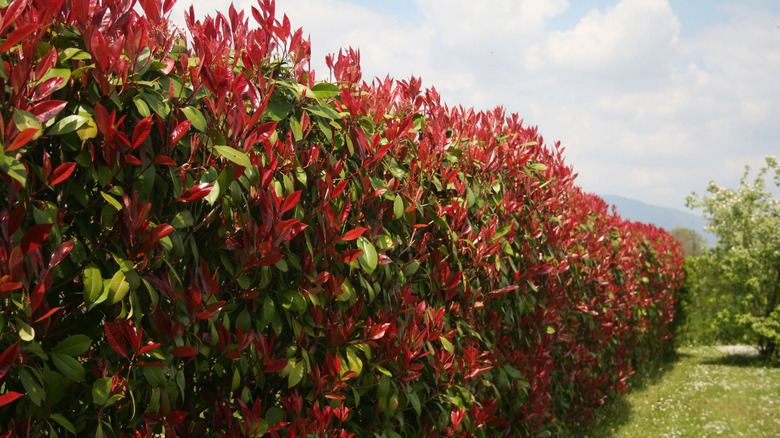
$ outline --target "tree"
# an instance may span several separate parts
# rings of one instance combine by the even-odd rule
[[[693,230],[682,227],[677,227],[672,230],[670,234],[681,244],[686,257],[701,255],[705,244],[705,240],[700,234]]]
[[[733,295],[731,305],[725,306],[719,316],[721,320],[735,322],[758,346],[765,357],[774,353],[780,341],[780,251],[780,203],[767,188],[766,179],[773,172],[775,186],[780,188],[780,167],[776,158],[767,156],[766,165],[762,167],[753,181],[748,181],[750,169],[747,165],[738,189],[725,189],[711,182],[707,189],[707,195],[700,196],[695,193],[687,198],[688,208],[702,208],[709,229],[718,236],[720,242],[705,255],[709,260],[710,273],[720,291],[721,296]]]

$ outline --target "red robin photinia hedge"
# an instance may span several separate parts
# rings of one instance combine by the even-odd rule
[[[5,0],[0,19],[0,301],[0,437],[83,436],[110,437],[199,436],[255,437],[544,436],[563,434],[586,422],[595,408],[625,387],[626,377],[669,346],[675,293],[682,279],[680,248],[665,231],[616,217],[599,197],[581,192],[558,144],[551,145],[515,115],[445,106],[434,89],[422,89],[419,79],[362,81],[358,54],[350,49],[327,59],[331,80],[322,82],[309,67],[310,42],[284,18],[276,19],[273,0],[262,0],[246,15],[234,11],[196,22],[190,9],[185,32],[167,22],[172,0]]]

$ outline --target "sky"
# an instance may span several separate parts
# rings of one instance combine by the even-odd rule
[[[360,50],[363,80],[388,76],[400,80],[414,76],[422,79],[424,87],[435,87],[447,105],[489,110],[499,105],[525,119],[526,125],[538,126],[547,143],[561,141],[567,161],[578,174],[577,182],[587,192],[618,195],[654,205],[685,210],[685,198],[693,192],[703,193],[711,180],[725,187],[737,187],[746,164],[757,170],[767,155],[780,155],[780,2],[773,0],[482,0],[276,0],[277,15],[287,14],[294,29],[301,27],[312,43],[312,66],[318,79],[328,80],[325,56],[348,46]],[[229,0],[179,0],[170,17],[184,28],[183,10],[193,4],[197,17],[228,9]],[[256,1],[236,0],[236,8],[250,8]]]

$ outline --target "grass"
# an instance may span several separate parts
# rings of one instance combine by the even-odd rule
[[[578,436],[594,438],[687,437],[780,437],[780,368],[770,366],[749,348],[699,347],[681,348],[676,361],[663,363],[651,372],[647,380],[640,382],[625,395],[598,412],[599,424]]]

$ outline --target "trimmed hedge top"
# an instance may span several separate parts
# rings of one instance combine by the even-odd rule
[[[166,18],[174,1],[16,0],[0,11],[1,106],[0,197],[0,432],[7,436],[70,435],[121,436],[520,436],[560,434],[589,418],[594,408],[625,387],[626,376],[669,345],[675,292],[682,279],[682,251],[666,231],[613,216],[600,198],[581,192],[561,153],[515,115],[446,107],[434,89],[422,90],[419,79],[362,81],[358,54],[351,49],[327,59],[335,82],[319,82],[307,67],[311,46],[285,17],[276,19],[273,0],[261,0],[248,19],[236,10],[197,22],[187,13],[188,38],[172,30]]]

